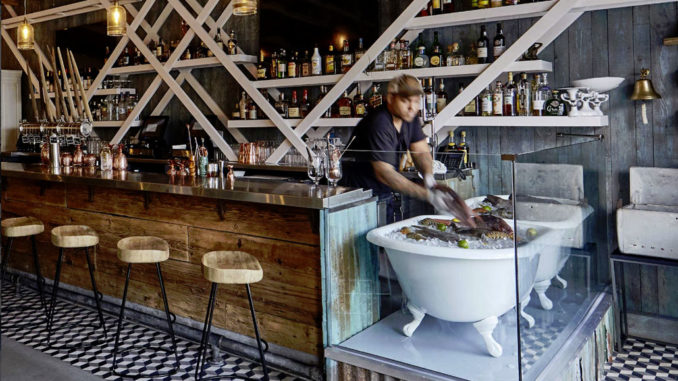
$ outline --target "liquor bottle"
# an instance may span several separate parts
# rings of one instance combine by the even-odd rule
[[[396,42],[394,39],[390,44],[389,49],[386,51],[385,56],[385,70],[389,71],[396,70],[397,68],[397,61],[398,53],[396,50]]]
[[[349,71],[353,64],[353,55],[350,50],[349,43],[347,40],[343,40],[343,45],[341,57],[341,73],[345,73]]]
[[[394,47],[390,52],[390,60],[392,61],[392,65],[395,69],[393,70],[401,70],[402,68],[400,58],[402,54],[401,51],[401,43],[397,39],[393,39]]]
[[[130,58],[129,47],[125,47],[124,54],[123,52],[121,66],[130,66]]]
[[[320,93],[318,97],[315,102],[314,106],[317,106],[325,96],[327,94],[327,90],[326,86],[322,85],[320,87]],[[322,117],[329,118],[333,117],[332,116],[332,108],[328,108],[324,113]]]
[[[245,91],[241,91],[241,97],[239,103],[240,118],[243,120],[246,120],[248,111],[247,106],[247,95]]]
[[[491,7],[501,7],[503,4],[503,0],[492,0],[490,1]]]
[[[290,58],[287,64],[287,76],[290,78],[294,78],[298,77],[298,71],[299,67],[298,62],[298,51],[295,51],[294,54],[291,54]]]
[[[451,66],[461,66],[466,64],[466,62],[465,58],[463,54],[461,54],[461,50],[459,44],[455,42],[452,46]]]
[[[229,36],[229,39],[227,43],[227,52],[229,55],[233,55],[237,54],[237,41],[236,36],[234,30],[232,30]]]
[[[479,8],[479,4],[478,1],[480,0],[471,0],[471,5],[470,3],[471,9],[477,9]]]
[[[484,64],[489,62],[488,54],[489,44],[489,40],[487,36],[487,31],[484,25],[481,28],[481,36],[477,42],[477,53],[478,63]]]
[[[264,50],[260,51],[260,58],[259,63],[257,69],[257,79],[260,80],[264,80],[268,78],[268,69],[265,63],[264,52],[262,51]]]
[[[454,4],[453,0],[442,0],[443,13],[450,13],[454,12]]]
[[[338,111],[338,116],[344,118],[348,118],[352,117],[353,107],[352,101],[348,94],[348,90],[346,90],[341,98],[337,101]]]
[[[476,45],[475,43],[472,43],[471,46],[469,53],[466,57],[465,62],[465,64],[470,65],[478,64],[478,57]]]
[[[556,89],[551,92],[551,97],[547,100],[545,108],[545,115],[550,116],[565,116],[565,104],[560,100],[559,93]]]
[[[520,73],[521,79],[518,85],[518,98],[517,107],[519,116],[527,116],[531,115],[531,92],[531,85],[528,80],[526,73]]]
[[[428,77],[424,91],[425,95],[425,107],[426,112],[425,116],[425,120],[430,120],[434,119],[437,114],[437,107],[436,94],[433,87],[433,79]]]
[[[460,141],[458,150],[462,151],[463,153],[462,168],[467,169],[465,168],[470,168],[469,162],[470,150],[470,149],[466,141],[466,131],[461,131],[461,141]]]
[[[306,50],[305,49],[303,58],[301,63],[300,76],[302,77],[306,77],[311,75],[312,69],[312,64],[310,55],[308,50]]]
[[[285,99],[284,94],[284,92],[281,92],[279,96],[279,100],[275,103],[275,108],[283,119],[288,117],[288,107],[289,107],[288,103]]]
[[[141,53],[139,49],[136,46],[135,49],[135,53],[133,65],[140,65],[144,63],[144,58]]]
[[[401,40],[400,42],[400,46],[398,62],[398,67],[402,70],[411,69],[411,56],[409,48],[409,41]]]
[[[517,5],[519,4],[519,0],[505,0],[504,3],[504,5]]]
[[[314,75],[322,75],[323,68],[322,67],[322,59],[319,52],[317,44],[314,49],[314,52],[311,58],[311,74]]]
[[[182,59],[186,60],[190,60],[192,58],[191,51],[191,46],[187,47],[183,56],[182,55]]]
[[[281,79],[286,78],[287,78],[287,64],[286,51],[283,49],[281,49],[278,55],[277,60],[277,78]]]
[[[335,74],[336,74],[336,61],[334,52],[334,48],[332,44],[330,44],[329,47],[328,53],[325,55],[324,60],[324,69],[326,75]]]
[[[481,107],[479,103],[480,103],[480,101],[481,97],[475,97],[464,107],[463,114],[465,116],[479,116],[480,114]],[[464,85],[460,85],[461,88]]]
[[[218,28],[215,38],[215,42],[216,42],[220,50],[223,51],[224,49],[224,43],[221,35],[222,31],[221,28]]]
[[[533,109],[532,116],[545,116],[545,105],[546,101],[550,98],[550,89],[547,82],[547,74],[545,73],[540,76],[537,74],[538,80],[537,88],[533,95]]]
[[[363,39],[361,38],[359,38],[358,43],[358,47],[355,52],[354,57],[355,55],[354,60],[357,62],[365,53],[365,52],[363,44]]]
[[[494,39],[494,46],[493,50],[494,56],[495,59],[499,58],[503,53],[505,49],[506,45],[505,36],[503,35],[503,31],[502,24],[498,22],[497,27],[497,33]]]
[[[501,81],[497,81],[495,89],[492,96],[492,111],[493,109],[492,116],[503,116],[503,92],[502,88],[503,88]]]
[[[517,94],[517,88],[514,81],[512,72],[508,72],[508,82],[503,90],[504,94],[503,107],[503,116],[516,116],[517,114],[516,102]]]
[[[301,117],[301,112],[300,105],[297,98],[297,94],[296,90],[292,90],[292,98],[288,108],[288,117],[292,119],[297,119]]]
[[[446,91],[445,93],[444,84],[444,80],[441,79],[440,82],[438,90],[436,94],[436,113],[439,113],[446,107],[447,103],[447,99],[448,97]]]
[[[478,0],[478,9],[490,8],[490,0]]]
[[[414,67],[417,68],[422,68],[429,67],[429,59],[427,55],[425,53],[425,47],[419,46],[417,54],[414,59]]]
[[[442,4],[442,0],[432,0],[431,3],[432,14],[435,15],[442,14],[443,12]]]
[[[441,67],[443,57],[442,53],[442,49],[439,43],[438,36],[437,30],[434,34],[434,39],[429,60],[430,60],[430,67]]]
[[[248,119],[250,120],[254,120],[258,119],[258,109],[255,103],[250,99],[249,98],[248,105]]]
[[[308,89],[304,89],[301,103],[300,107],[301,117],[304,118],[307,116],[311,109],[311,106],[308,95]]]
[[[236,102],[234,108],[232,112],[232,116],[231,118],[235,120],[239,120],[240,118],[239,102]]]
[[[384,71],[385,67],[385,59],[388,54],[388,50],[384,50],[384,51],[376,55],[373,67],[374,72],[375,71]]]
[[[480,97],[481,97],[481,112],[482,116],[491,116],[493,113],[493,98],[490,85],[483,92]]]
[[[375,84],[374,84],[371,90],[371,96],[369,100],[369,104],[371,109],[373,110],[382,105],[383,98],[382,97],[379,87]]]
[[[356,90],[356,94],[353,100],[353,113],[355,117],[361,118],[367,115],[367,104],[364,99],[359,85],[358,83]]]
[[[453,154],[458,152],[454,138],[454,132],[452,129],[448,134],[448,144],[443,148],[440,157],[439,155],[439,160],[443,162],[446,166],[451,167],[453,161],[452,159],[454,155]]]
[[[162,61],[164,56],[162,38],[160,38],[158,42],[156,44],[156,54],[155,52],[156,58],[160,61]]]
[[[277,52],[274,51],[271,56],[270,67],[270,78],[277,78],[278,74]]]

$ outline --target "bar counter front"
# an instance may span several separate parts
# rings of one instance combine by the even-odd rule
[[[342,341],[378,320],[379,302],[375,297],[377,285],[377,264],[364,235],[377,225],[377,203],[370,191],[263,179],[236,178],[231,190],[223,177],[171,177],[161,174],[101,171],[82,168],[54,171],[42,165],[4,162],[2,166],[2,217],[33,216],[44,222],[45,230],[37,238],[42,275],[53,279],[58,253],[50,239],[50,229],[62,225],[88,225],[98,233],[100,240],[94,259],[97,286],[110,307],[119,305],[125,281],[126,264],[116,258],[118,240],[126,237],[145,235],[160,237],[170,243],[170,259],[162,263],[170,310],[177,316],[177,323],[197,335],[202,327],[211,287],[202,274],[201,255],[214,250],[237,250],[246,252],[257,258],[263,269],[264,279],[251,287],[262,337],[270,344],[271,361],[317,379],[323,369],[323,347]],[[235,286],[219,287],[213,322],[216,333],[244,346],[255,346],[245,287]],[[132,269],[128,300],[150,315],[163,309],[154,266],[141,264]],[[90,282],[85,256],[78,251],[66,251],[60,281],[89,296]],[[34,273],[29,243],[17,240],[10,267],[26,274]],[[328,316],[330,311],[342,311],[340,316]],[[107,311],[116,315],[116,307]]]

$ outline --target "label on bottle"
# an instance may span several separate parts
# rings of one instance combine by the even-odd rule
[[[334,74],[335,72],[335,66],[334,57],[327,57],[326,62],[326,66],[325,64],[326,70],[326,74]]]
[[[234,42],[230,41],[228,43],[228,54],[231,55],[235,55],[237,52],[236,44]]]
[[[364,54],[365,53],[361,51],[357,51],[355,54],[355,61],[358,61]]]
[[[440,7],[440,0],[432,0],[432,8],[435,9],[439,9]]]
[[[339,115],[342,117],[351,117],[351,115],[352,111],[350,106],[340,106],[339,109]]]
[[[302,64],[301,69],[301,76],[305,77],[311,75],[311,65],[307,62],[306,62]]]
[[[246,108],[241,108],[240,111],[240,118],[244,120],[248,119],[247,118],[247,112]]]
[[[430,61],[431,66],[440,66],[440,56],[436,55],[432,55],[434,56],[431,56]]]
[[[296,63],[294,62],[288,62],[288,69],[287,67],[288,75],[291,79],[292,78],[296,77]]]
[[[257,113],[257,108],[255,107],[249,110],[249,119],[252,120],[256,120],[258,118]]]
[[[366,109],[364,103],[358,103],[355,108],[355,113],[357,117],[361,117],[365,115]]]
[[[267,69],[265,68],[259,68],[257,71],[257,79],[266,79],[267,71]]]
[[[370,104],[372,108],[376,108],[382,105],[382,98],[381,94],[374,94],[370,99]]]
[[[544,108],[545,101],[543,100],[536,100],[536,98],[533,102],[533,110],[543,110]]]
[[[513,106],[514,102],[514,97],[510,94],[508,94],[504,96],[504,105],[509,105]]]
[[[465,106],[464,110],[464,114],[467,115],[476,115],[477,110],[476,109],[476,104],[475,99],[474,99]]]
[[[299,107],[290,107],[288,110],[288,114],[289,118],[299,118],[300,116],[300,111]]]
[[[502,95],[500,94],[494,94],[492,100],[493,115],[503,115],[503,111],[502,106],[503,108],[502,99]]]
[[[561,106],[561,102],[559,100],[555,99],[550,99],[546,104],[546,115],[551,116],[558,116],[561,114],[559,114]]]
[[[423,67],[424,65],[424,58],[419,56],[417,57],[416,57],[414,61],[414,65],[417,67]]]
[[[505,49],[505,47],[503,46],[495,46],[493,50],[494,54],[495,59],[496,58],[500,57],[503,53]]]
[[[320,59],[314,59],[313,61],[312,59],[311,72],[312,70],[312,75],[321,75],[322,73],[322,69]]]
[[[278,73],[286,73],[287,69],[287,65],[283,62],[279,62],[281,63],[278,63]]]
[[[483,115],[484,114],[492,114],[492,98],[488,96],[484,97],[483,97],[481,106]]]
[[[477,57],[480,58],[487,58],[488,56],[488,48],[486,47],[478,47],[477,50]]]
[[[439,114],[443,109],[444,109],[447,104],[447,102],[446,98],[438,98],[436,104],[436,109]]]
[[[342,54],[341,59],[341,63],[342,67],[347,67],[352,65],[352,56],[349,52],[348,54]]]

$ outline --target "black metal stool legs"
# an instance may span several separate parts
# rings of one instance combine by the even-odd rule
[[[2,254],[2,261],[0,265],[0,282],[4,281],[4,277],[6,272],[6,267],[9,260],[13,240],[10,236]]]
[[[40,294],[40,298],[42,307],[47,317],[48,309],[45,297],[44,289],[45,279],[42,277],[40,267],[36,244],[35,240],[35,236],[31,236],[31,242],[34,261],[37,288]]]
[[[100,322],[102,328],[104,332],[104,338],[107,338],[107,331],[105,323],[101,306],[101,302],[102,296],[97,290],[93,267],[90,258],[89,253],[89,249],[85,247],[86,258],[91,281],[93,294],[95,301]]]
[[[59,285],[61,269],[63,254],[63,248],[59,248],[59,253],[57,261],[54,281],[52,287],[52,294],[50,304],[50,310],[49,308],[47,327],[48,332],[47,343],[49,347],[51,344],[51,340],[52,326],[53,322],[56,303],[56,298]]]
[[[178,357],[177,346],[176,340],[173,328],[172,320],[161,271],[159,263],[156,263],[156,267],[162,295],[165,310],[169,333],[172,341],[172,349],[175,359],[175,366],[171,371],[162,373],[147,374],[137,373],[133,374],[129,372],[120,372],[116,369],[117,363],[117,358],[118,354],[141,349],[150,349],[169,352],[166,348],[160,347],[145,346],[135,347],[119,352],[120,335],[123,321],[127,294],[131,270],[131,262],[128,266],[120,312],[115,337],[115,342],[113,352],[113,365],[112,370],[114,374],[127,378],[145,378],[166,377],[176,373],[179,369],[180,365]]]
[[[246,286],[249,303],[254,329],[262,367],[264,375],[263,380],[268,381],[269,379],[267,368],[265,360],[264,351],[262,347],[262,341],[260,337],[259,331],[254,308],[251,294],[250,285],[246,283]]]
[[[209,339],[209,335],[211,330],[212,317],[216,296],[217,287],[217,283],[212,283],[205,320],[204,326],[202,334],[201,343],[198,352],[198,358],[196,364],[196,371],[195,380],[201,380],[205,361],[206,357],[206,352]]]

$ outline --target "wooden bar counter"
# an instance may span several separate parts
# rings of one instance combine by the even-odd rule
[[[153,235],[170,242],[170,260],[162,264],[171,312],[202,323],[209,295],[209,283],[203,278],[200,261],[203,254],[213,250],[242,250],[255,256],[262,264],[264,280],[251,287],[263,337],[274,347],[286,348],[286,353],[299,353],[294,357],[315,359],[316,366],[322,367],[323,348],[347,338],[371,324],[379,316],[376,296],[376,263],[364,235],[377,224],[376,201],[368,191],[338,187],[334,188],[291,182],[237,178],[232,189],[225,189],[224,181],[217,178],[171,177],[159,174],[90,171],[80,168],[54,172],[43,166],[17,163],[2,163],[2,217],[33,216],[45,223],[45,232],[37,237],[42,274],[53,279],[58,252],[50,242],[50,230],[61,224],[86,224],[98,232],[101,240],[95,256],[97,286],[103,294],[121,299],[126,266],[116,258],[116,244],[119,239],[135,235]],[[253,337],[245,287],[220,287],[214,318],[215,327]],[[162,304],[153,267],[138,266],[133,269],[128,298],[131,302],[161,310]],[[62,282],[88,290],[90,286],[85,258],[79,252],[67,252],[64,258]],[[33,273],[30,255],[12,255],[10,266],[27,273]],[[17,252],[29,253],[29,242],[15,242]]]

